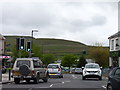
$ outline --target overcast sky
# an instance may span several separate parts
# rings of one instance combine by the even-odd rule
[[[92,45],[96,43],[97,42],[101,43],[105,46],[109,46],[109,42],[108,37],[114,34],[118,31],[118,3],[116,2],[24,2],[20,3],[16,2],[4,2],[6,3],[2,3],[2,9],[0,9],[0,17],[2,20],[2,22],[0,22],[0,27],[3,27],[0,31],[3,35],[26,35],[30,36],[31,34],[32,29],[38,29],[39,31],[38,33],[34,33],[34,37],[39,38],[53,38],[71,40],[81,42],[88,45]]]

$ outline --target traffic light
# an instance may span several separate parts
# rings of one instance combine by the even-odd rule
[[[29,52],[31,51],[31,41],[27,41],[27,44],[26,51]]]
[[[24,38],[20,38],[20,50],[24,50]]]
[[[19,50],[20,48],[20,38],[16,38],[16,49]]]

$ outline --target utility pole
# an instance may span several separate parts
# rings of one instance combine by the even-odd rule
[[[33,34],[34,32],[38,32],[38,29],[32,29],[31,38],[32,36],[31,48],[30,56],[32,56],[31,53],[32,55],[33,47]]]

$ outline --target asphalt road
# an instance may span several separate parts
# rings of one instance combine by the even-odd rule
[[[90,90],[91,87],[91,89],[92,90],[92,89],[101,90],[101,89],[104,90],[103,87],[104,89],[107,82],[107,79],[103,78],[103,80],[93,79],[82,80],[82,79],[81,75],[77,74],[64,74],[64,78],[60,78],[54,77],[56,78],[50,78],[48,82],[46,83],[44,83],[41,79],[39,83],[40,84],[35,84],[32,82],[28,83],[24,82],[22,82],[19,84],[15,84],[14,82],[5,84],[2,85],[3,90],[5,87],[6,89],[11,88],[24,88],[22,89],[27,88],[29,90],[39,89],[42,90],[39,88],[82,88]]]

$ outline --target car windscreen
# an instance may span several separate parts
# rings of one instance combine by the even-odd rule
[[[60,67],[57,65],[48,65],[48,68],[54,68],[55,69]]]
[[[17,62],[16,68],[17,67],[19,67],[24,64],[24,65],[28,65],[30,68],[30,61],[28,60],[20,60],[18,61]]]
[[[99,68],[99,65],[91,64],[90,65],[86,65],[85,68]]]

